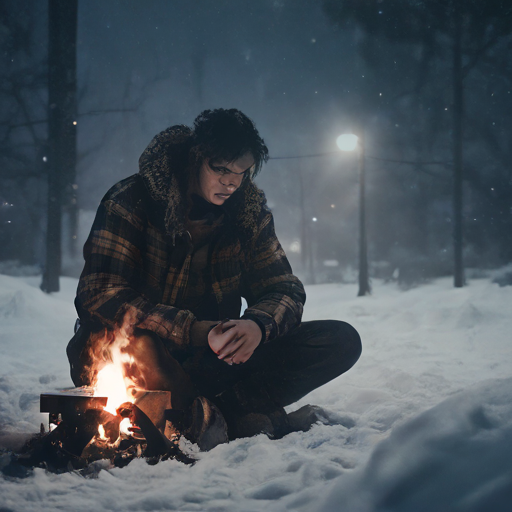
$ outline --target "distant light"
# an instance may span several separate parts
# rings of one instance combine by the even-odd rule
[[[331,208],[335,209],[334,208],[336,207],[335,204],[331,204],[331,206],[330,204]]]
[[[301,251],[300,241],[298,241],[296,240],[290,244],[290,251],[293,253],[300,253]]]
[[[312,220],[313,222],[317,222],[318,219],[315,217],[313,217]]]
[[[336,143],[339,149],[343,151],[352,151],[356,149],[358,141],[358,137],[353,134],[342,134],[337,138]]]
[[[46,156],[43,156],[42,159],[44,162],[48,162],[46,161],[48,160]]]
[[[73,121],[73,125],[77,126],[75,125],[77,125],[77,121]]]
[[[311,43],[314,43],[312,44],[316,43],[316,39],[314,38],[312,38],[311,41]]]

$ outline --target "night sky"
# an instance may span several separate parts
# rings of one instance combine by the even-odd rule
[[[81,206],[92,209],[100,198],[97,177],[109,175],[106,185],[136,171],[138,156],[156,133],[173,124],[190,124],[200,111],[206,108],[239,108],[253,119],[269,147],[272,157],[336,151],[335,138],[344,127],[343,107],[338,100],[350,91],[356,57],[351,34],[344,34],[327,19],[318,1],[295,1],[225,2],[156,1],[81,2],[79,10],[78,61],[80,87],[84,89],[78,112],[83,114],[107,109],[137,109],[133,112],[81,116],[79,136],[80,149],[102,146],[80,165]],[[296,162],[272,166],[262,173],[261,184],[274,182],[270,174],[286,171],[293,172]]]
[[[79,150],[84,155],[78,166],[79,202],[82,209],[93,210],[111,184],[137,171],[138,157],[154,135],[172,124],[190,124],[204,108],[238,108],[253,119],[269,147],[271,157],[294,156],[333,152],[331,157],[270,161],[258,179],[275,214],[278,233],[289,245],[300,236],[297,172],[304,171],[308,190],[307,219],[321,218],[317,196],[335,185],[338,197],[319,199],[334,211],[339,197],[347,208],[342,222],[349,222],[350,230],[345,233],[349,255],[354,255],[354,209],[357,205],[357,161],[354,155],[338,155],[335,141],[339,133],[352,129],[343,102],[351,102],[351,90],[358,81],[357,68],[361,66],[356,50],[353,31],[341,31],[327,18],[319,1],[222,1],[218,2],[148,1],[88,1],[79,3],[78,70],[82,99],[79,104]],[[117,109],[126,110],[120,113],[98,112]],[[345,191],[339,189],[342,184],[349,188]]]
[[[296,269],[301,263],[299,254],[293,254],[301,235],[301,217],[307,221],[313,254],[324,280],[343,278],[341,269],[357,265],[358,155],[338,152],[335,141],[339,134],[365,128],[369,254],[376,274],[385,265],[389,276],[394,269],[410,263],[421,273],[445,275],[451,271],[452,231],[452,97],[450,31],[438,31],[446,16],[432,8],[426,18],[401,17],[400,2],[389,0],[366,1],[370,11],[358,23],[349,18],[337,24],[326,5],[338,7],[354,3],[329,0],[242,0],[194,1],[80,0],[78,16],[78,135],[77,198],[83,214],[80,242],[84,239],[93,214],[102,196],[116,182],[138,171],[138,157],[155,134],[173,124],[189,124],[204,108],[238,108],[252,118],[269,147],[271,159],[256,181],[264,189],[275,216],[278,234]],[[502,242],[512,223],[510,210],[512,190],[509,141],[512,100],[511,42],[509,34],[498,37],[467,74],[464,83],[464,194],[465,248],[470,266],[482,266],[506,263],[512,256],[512,245]],[[47,49],[47,15],[45,2],[28,2],[20,9],[14,1],[6,1],[4,10],[31,23],[30,37],[34,40],[33,62],[44,60]],[[7,182],[1,200],[44,210],[44,198],[16,190],[16,185]],[[471,65],[477,38],[467,32],[463,65]],[[329,277],[321,262],[339,260],[338,275]],[[410,42],[420,32],[432,46]],[[301,210],[299,179],[302,174],[305,194]],[[4,45],[3,58],[11,62],[9,51]],[[323,157],[276,159],[319,154]],[[483,25],[490,34],[497,23]],[[8,107],[10,99],[5,95],[0,103]],[[20,212],[17,219],[31,217]]]

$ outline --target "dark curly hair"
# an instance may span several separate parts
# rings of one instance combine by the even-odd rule
[[[232,162],[249,153],[253,156],[255,163],[251,177],[257,175],[264,162],[268,161],[268,149],[264,141],[260,136],[252,120],[240,111],[236,109],[216,109],[214,110],[205,110],[195,119],[194,124],[192,150],[198,163],[204,159],[211,161],[221,161]]]

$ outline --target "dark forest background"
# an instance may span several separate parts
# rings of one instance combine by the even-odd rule
[[[353,281],[357,268],[358,198],[357,155],[338,151],[335,140],[342,132],[365,132],[369,275],[397,280],[406,285],[454,273],[454,194],[459,166],[461,185],[462,253],[467,275],[509,264],[512,259],[512,151],[510,143],[512,116],[512,1],[434,0],[244,0],[190,1],[78,0],[76,47],[76,169],[67,169],[62,185],[62,275],[79,275],[81,265],[80,252],[100,199],[113,183],[137,171],[138,156],[156,133],[173,124],[189,124],[205,108],[239,108],[253,119],[269,147],[272,158],[258,178],[275,216],[278,235],[297,274],[309,283]],[[49,4],[41,0],[0,0],[0,272],[41,272],[45,267],[48,200],[48,152],[53,142],[49,128]]]

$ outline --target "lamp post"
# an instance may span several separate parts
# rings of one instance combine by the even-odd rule
[[[353,134],[342,134],[337,138],[336,143],[340,150],[348,152],[358,149],[359,188],[359,287],[358,296],[363,296],[368,295],[371,291],[369,280],[367,253],[366,218],[365,191],[365,159],[364,136],[359,137]]]
[[[304,194],[304,175],[303,168],[299,165],[298,167],[299,171],[299,193],[301,216],[301,257],[302,269],[306,274],[306,266],[308,266],[307,276],[308,280],[308,284],[316,284],[313,256],[313,239],[311,226],[307,218],[306,213]]]

